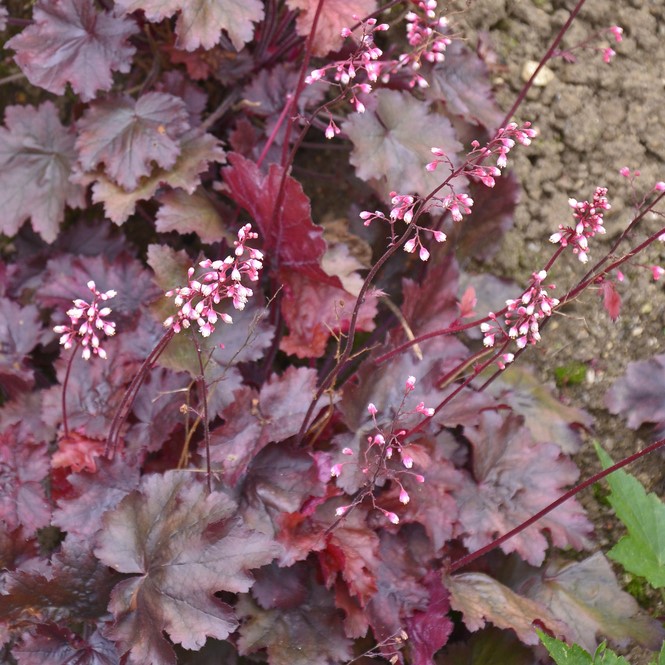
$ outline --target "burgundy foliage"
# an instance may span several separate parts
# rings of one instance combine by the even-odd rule
[[[371,21],[343,33],[381,6],[370,0],[312,0],[237,0],[40,0],[36,3],[9,3],[9,21],[0,13],[8,53],[27,80],[3,81],[22,102],[3,106],[0,155],[0,659],[21,665],[168,665],[204,662],[335,665],[366,655],[414,665],[429,665],[442,649],[464,654],[488,636],[522,656],[536,643],[533,620],[588,646],[608,634],[652,644],[662,632],[628,601],[603,558],[560,564],[555,550],[591,548],[591,528],[580,505],[572,499],[463,573],[450,574],[452,562],[518,525],[561,495],[579,476],[572,459],[591,416],[564,404],[527,372],[502,375],[486,390],[487,368],[478,324],[459,335],[459,328],[521,294],[519,286],[462,270],[472,257],[479,267],[497,251],[521,190],[514,176],[466,159],[474,138],[490,146],[501,119],[483,60],[447,32],[432,36],[440,51],[395,30],[386,39]],[[665,421],[660,359],[628,371],[609,396],[611,410],[630,415],[630,426]],[[410,21],[430,26],[432,3],[408,2]],[[612,317],[619,313],[610,282],[605,282],[605,304]],[[423,201],[456,168],[436,200]],[[564,598],[570,588],[579,588],[579,607]],[[87,324],[87,319],[113,321],[115,328]],[[593,584],[611,591],[594,602]],[[486,622],[511,632],[509,637],[484,628]],[[378,211],[373,221],[358,215],[363,208]]]

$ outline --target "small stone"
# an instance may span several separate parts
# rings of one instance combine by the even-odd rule
[[[539,72],[532,84],[537,87],[546,87],[555,77],[554,72],[545,65]],[[540,62],[530,60],[530,61],[525,62],[521,72],[521,77],[524,82],[528,81],[536,70]]]

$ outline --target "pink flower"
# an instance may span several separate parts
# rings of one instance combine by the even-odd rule
[[[197,322],[201,336],[208,337],[213,333],[218,320],[228,324],[232,323],[232,317],[224,312],[219,312],[217,308],[223,300],[230,299],[235,309],[242,310],[253,294],[253,290],[241,284],[244,276],[251,281],[258,281],[264,255],[259,250],[246,246],[247,241],[257,238],[258,234],[252,232],[250,224],[246,224],[238,231],[238,240],[234,242],[234,256],[228,256],[223,260],[204,259],[198,265],[205,270],[198,278],[194,278],[196,270],[192,267],[188,272],[188,285],[166,292],[167,297],[175,296],[175,304],[180,308],[177,313],[164,321],[164,326],[172,328],[175,333],[189,327],[192,320]]]
[[[98,331],[107,336],[115,335],[115,323],[104,319],[113,311],[108,307],[99,308],[99,304],[117,295],[116,290],[109,290],[105,292],[101,292],[97,289],[94,281],[90,280],[86,285],[94,295],[91,304],[79,298],[73,301],[74,307],[67,310],[67,314],[70,318],[70,325],[58,325],[53,328],[54,332],[61,334],[59,342],[66,349],[71,348],[75,341],[80,341],[83,348],[82,356],[86,361],[94,354],[105,360],[107,355],[100,345],[101,341]]]
[[[623,38],[623,30],[624,29],[619,26],[615,25],[611,27],[610,26],[609,30],[614,36],[617,43],[618,43],[622,42]]]
[[[650,268],[654,281],[658,281],[663,274],[665,274],[665,268],[664,270],[661,266],[655,265],[651,265]]]

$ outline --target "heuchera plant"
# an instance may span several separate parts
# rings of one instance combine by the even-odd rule
[[[623,234],[608,248],[596,243],[612,194],[597,184],[571,201],[571,221],[552,233],[553,256],[522,286],[464,272],[459,263],[473,257],[479,267],[496,252],[518,199],[519,185],[507,168],[510,153],[539,139],[536,127],[513,120],[530,82],[505,116],[494,101],[484,60],[467,47],[435,0],[243,0],[39,0],[34,4],[10,2],[0,12],[6,55],[14,60],[3,81],[25,101],[6,105],[0,135],[0,313],[0,644],[5,662],[85,665],[264,662],[274,665],[324,665],[379,657],[397,663],[461,662],[484,643],[513,654],[533,646],[532,663],[545,657],[536,628],[592,651],[601,638],[659,647],[664,632],[620,587],[602,553],[566,558],[562,549],[593,550],[592,526],[573,496],[579,472],[570,457],[582,445],[578,429],[592,424],[587,413],[558,403],[517,359],[540,339],[553,315],[589,288],[599,291],[609,315],[616,318],[621,304],[614,281],[631,258],[664,236],[665,228],[645,228],[645,217],[665,196],[665,183],[652,185]],[[586,267],[579,282],[555,290],[556,260],[571,251]],[[639,398],[618,386],[609,406],[638,422],[665,418],[630,406]],[[615,54],[603,39],[621,42],[622,30],[613,26],[583,47],[601,50],[600,67]],[[580,0],[542,60],[573,55],[556,49],[585,0]]]

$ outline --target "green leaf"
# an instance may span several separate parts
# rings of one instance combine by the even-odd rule
[[[554,369],[554,373],[557,386],[560,387],[570,385],[578,385],[584,382],[587,372],[587,367],[585,364],[578,361],[574,361],[572,362]]]
[[[538,629],[537,632],[542,642],[557,665],[631,665],[623,657],[619,656],[612,651],[608,649],[605,642],[600,644],[592,656],[580,646],[576,644],[570,646],[563,642],[547,635]]]
[[[619,563],[629,572],[645,578],[655,588],[665,587],[665,505],[654,493],[647,494],[643,486],[632,476],[620,470],[607,477],[611,492],[609,500],[617,516],[628,530],[628,535],[621,538],[608,554],[610,558]],[[603,467],[607,468],[613,464],[612,458],[596,443],[596,450]]]
[[[593,661],[591,655],[581,647],[576,644],[569,646],[565,643],[550,636],[539,630],[536,630],[541,641],[557,665],[592,665]]]

